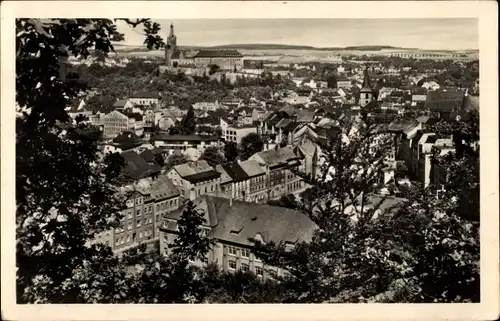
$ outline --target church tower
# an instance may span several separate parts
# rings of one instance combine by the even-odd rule
[[[368,71],[368,67],[367,67],[364,72],[364,78],[361,90],[360,91],[359,105],[362,107],[366,106],[369,103],[373,100],[374,93],[371,84],[371,82]]]
[[[165,46],[165,65],[170,67],[172,64],[171,58],[173,53],[177,48],[177,44],[176,37],[174,33],[174,28],[172,23],[170,26],[170,33],[167,38],[167,42]]]

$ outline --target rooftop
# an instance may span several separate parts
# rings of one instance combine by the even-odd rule
[[[300,211],[286,208],[254,203],[245,202],[237,200],[233,200],[231,205],[229,199],[206,195],[204,195],[194,200],[195,206],[205,212],[206,218],[212,228],[210,236],[216,239],[228,242],[249,246],[253,245],[252,240],[259,234],[265,242],[273,241],[277,243],[281,242],[286,243],[295,244],[302,241],[310,241],[317,226],[315,223]],[[183,212],[179,210],[168,214],[172,219],[178,219]]]
[[[161,134],[154,136],[154,140],[161,141],[182,141],[182,142],[186,141],[190,142],[197,141],[201,142],[202,141],[216,141],[217,137],[214,135],[202,135],[204,136],[198,135],[176,135]]]
[[[160,98],[159,92],[155,91],[148,92],[144,91],[142,92],[138,92],[130,96],[130,98],[142,98],[149,99]]]
[[[141,178],[148,177],[156,173],[160,172],[161,168],[159,165],[147,163],[145,159],[144,159],[134,151],[126,151],[121,154],[125,162],[125,166],[123,170],[125,177],[136,180]]]
[[[274,166],[287,163],[287,162],[298,159],[298,157],[293,151],[292,147],[286,146],[287,147],[258,152],[253,156],[257,156],[257,162],[260,158],[267,166]]]
[[[266,173],[265,169],[262,168],[257,161],[253,160],[245,160],[247,161],[240,162],[239,165],[249,178],[256,176],[265,174]]]
[[[207,172],[214,171],[214,169],[204,160],[198,160],[200,161],[186,163],[177,165],[173,167],[182,178],[190,177],[191,175],[191,179],[198,179],[193,175]]]
[[[198,52],[194,57],[197,58],[204,58],[225,57],[237,57],[242,58],[243,56],[241,53],[236,50],[211,50],[203,49]]]
[[[215,170],[209,170],[207,171],[206,171],[189,175],[182,177],[186,180],[194,184],[200,182],[207,180],[219,178],[221,174]]]

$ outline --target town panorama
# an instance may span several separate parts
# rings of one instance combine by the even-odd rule
[[[477,50],[428,50],[387,45],[320,48],[299,45],[271,45],[184,46],[175,22],[161,25],[151,19],[17,19],[16,24],[16,95],[17,303],[418,303],[479,302],[479,59]],[[124,36],[116,26],[117,20],[142,34],[144,45],[122,46]]]

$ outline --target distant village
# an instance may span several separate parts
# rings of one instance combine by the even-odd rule
[[[293,82],[294,88],[273,90],[267,99],[246,99],[233,95],[215,101],[198,101],[190,106],[196,119],[196,128],[192,134],[171,134],[169,130],[183,120],[190,109],[169,104],[168,93],[157,91],[142,91],[115,101],[108,112],[88,110],[86,98],[73,101],[66,111],[75,120],[82,119],[99,128],[102,134],[101,149],[103,153],[119,152],[125,160],[123,191],[132,191],[136,195],[128,200],[122,227],[100,234],[95,242],[106,242],[117,254],[142,243],[159,243],[160,251],[165,251],[176,230],[176,221],[180,216],[184,200],[190,199],[206,212],[206,231],[216,239],[218,245],[210,255],[210,262],[216,262],[225,270],[244,269],[266,277],[287,272],[274,269],[264,269],[262,262],[252,254],[248,238],[266,238],[270,235],[282,235],[283,241],[292,246],[303,236],[311,235],[314,225],[311,220],[297,211],[281,207],[272,207],[266,203],[290,194],[297,196],[309,187],[290,167],[316,176],[324,152],[317,141],[338,138],[340,120],[355,120],[364,115],[394,135],[392,150],[386,157],[386,166],[379,179],[377,193],[372,196],[373,203],[388,195],[387,202],[398,202],[398,192],[393,183],[403,184],[442,185],[446,180],[446,171],[431,162],[431,153],[446,154],[454,149],[453,139],[430,132],[429,128],[438,121],[459,122],[466,121],[472,111],[479,111],[479,79],[469,89],[453,83],[441,84],[428,78],[442,70],[429,70],[424,73],[410,74],[411,67],[386,66],[381,63],[350,64],[341,60],[335,64],[335,78],[303,76],[317,68],[312,64],[283,64],[268,62],[255,63],[251,69],[244,56],[236,50],[202,50],[191,56],[177,48],[177,40],[172,25],[163,60],[158,67],[159,74],[209,75],[235,82],[238,77],[259,78],[266,74]],[[206,148],[215,148],[222,153],[225,144],[232,142],[239,146],[245,137],[252,133],[260,136],[264,142],[264,149],[246,158],[212,166],[201,157]],[[169,168],[160,165],[175,155],[183,155],[187,161]],[[399,87],[390,82],[380,86],[379,77],[390,75],[401,79]],[[408,169],[404,177],[397,175],[397,169],[402,163]],[[283,229],[293,229],[295,233],[285,233]]]

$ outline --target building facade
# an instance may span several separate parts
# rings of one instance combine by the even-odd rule
[[[286,145],[286,147],[263,151],[253,155],[248,159],[255,160],[261,166],[266,169],[268,192],[268,199],[278,199],[282,196],[296,192],[304,188],[305,184],[300,176],[294,174],[289,168],[294,167],[298,170],[303,168],[300,157],[294,153],[292,147]]]
[[[243,56],[236,50],[200,50],[194,57],[194,64],[198,67],[206,67],[212,65],[217,65],[221,70],[240,71],[243,67]]]
[[[167,175],[180,192],[181,196],[188,199],[191,190],[194,192],[196,197],[207,194],[216,194],[220,189],[220,180],[221,174],[212,167],[204,160],[192,162],[175,166],[167,173]]]
[[[265,244],[269,242],[284,243],[287,250],[291,250],[300,241],[310,242],[317,227],[307,216],[296,210],[217,197],[204,195],[193,200],[194,204],[205,214],[205,223],[202,227],[204,234],[213,240],[214,244],[207,255],[207,262],[215,264],[224,271],[235,272],[239,270],[247,272],[253,272],[258,277],[265,279],[290,276],[288,271],[264,264],[254,252],[256,242]],[[170,253],[169,245],[173,243],[178,234],[177,227],[177,222],[181,216],[181,211],[171,212],[160,230],[162,234],[160,238],[160,253],[165,254]],[[190,263],[203,266],[203,262],[197,261]]]
[[[166,213],[176,210],[181,206],[179,198],[180,194],[166,175],[161,175],[154,180],[146,178],[123,185],[120,192],[127,195],[126,208],[121,212],[122,216],[120,227],[111,230],[105,231],[97,235],[94,242],[100,242],[110,246],[115,253],[119,253],[143,243],[149,244],[158,241],[163,220]]]
[[[234,142],[239,145],[242,139],[242,138],[246,136],[251,133],[257,133],[257,126],[247,124],[247,125],[240,124],[242,125],[231,124],[227,121],[221,118],[220,121],[220,125],[222,132],[222,138],[227,142]]]

